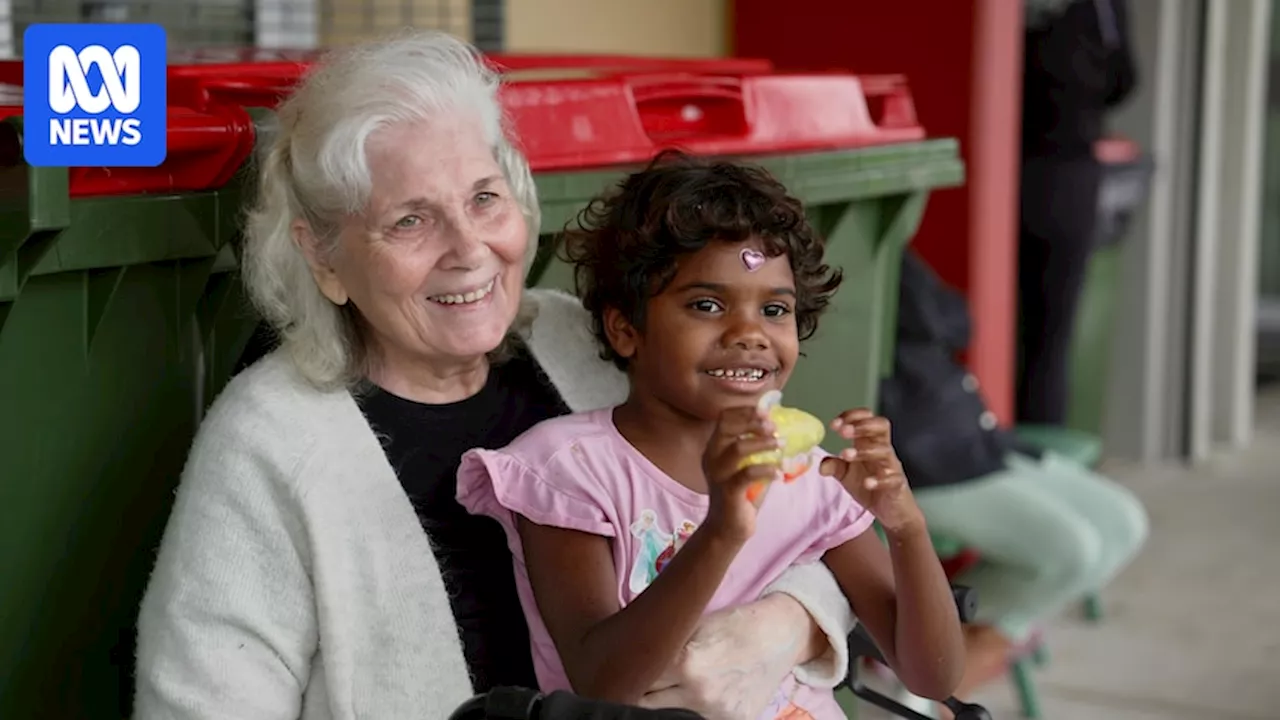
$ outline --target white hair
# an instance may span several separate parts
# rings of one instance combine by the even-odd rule
[[[525,158],[511,143],[497,97],[499,79],[470,45],[439,31],[412,31],[344,48],[325,57],[278,108],[273,138],[262,148],[256,199],[247,216],[242,272],[249,296],[305,378],[319,387],[347,386],[360,380],[366,370],[367,352],[357,327],[357,312],[349,305],[337,306],[321,293],[303,253],[294,241],[291,227],[296,219],[306,220],[323,251],[333,252],[342,220],[365,210],[372,185],[365,144],[377,130],[396,123],[460,114],[479,124],[527,222],[530,236],[524,269],[527,273],[537,249],[540,215],[535,186]],[[516,325],[526,321],[529,313],[523,304]]]

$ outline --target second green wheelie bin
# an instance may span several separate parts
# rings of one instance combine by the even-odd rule
[[[572,270],[551,253],[552,237],[592,199],[652,155],[658,146],[676,146],[699,155],[727,157],[764,166],[805,204],[811,219],[826,242],[828,263],[842,268],[845,279],[815,336],[802,345],[803,356],[786,389],[786,402],[828,418],[855,406],[875,407],[879,382],[891,366],[895,332],[900,258],[920,223],[931,190],[961,184],[964,172],[954,139],[928,139],[915,118],[909,87],[901,77],[743,73],[713,75],[614,78],[627,92],[581,94],[585,97],[616,97],[623,106],[599,110],[600,116],[635,118],[631,127],[611,128],[615,151],[568,146],[558,156],[555,148],[537,148],[544,171],[535,175],[543,212],[543,248],[531,275],[531,284],[573,291]],[[828,435],[827,450],[838,451],[839,439]]]
[[[1113,159],[1100,158],[1104,173],[1098,200],[1098,220],[1095,235],[1096,246],[1087,271],[1071,347],[1070,372],[1070,391],[1067,424],[1069,428],[1091,434],[1098,438],[1102,436],[1109,388],[1112,340],[1116,325],[1115,319],[1123,283],[1122,276],[1126,234],[1130,219],[1146,198],[1154,166],[1151,157],[1136,153],[1132,156]]]

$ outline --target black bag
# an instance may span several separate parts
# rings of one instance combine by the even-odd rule
[[[970,322],[965,298],[944,284],[924,261],[910,251],[904,253],[900,286],[900,300],[893,374],[880,385],[880,413],[891,422],[893,443],[912,487],[937,487],[982,477],[1005,469],[1005,458],[1011,450],[1033,455],[1037,452],[1023,446],[1013,434],[1001,428],[980,394],[977,379],[955,358],[969,344]]]

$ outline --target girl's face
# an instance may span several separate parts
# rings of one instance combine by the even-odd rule
[[[676,275],[663,292],[649,300],[642,332],[633,327],[617,311],[607,311],[605,324],[615,350],[628,360],[633,390],[654,397],[684,414],[704,420],[715,420],[725,408],[754,404],[764,392],[784,387],[798,356],[799,341],[795,317],[795,281],[786,255],[764,259],[757,241],[739,243],[713,242],[701,251],[678,258]]]

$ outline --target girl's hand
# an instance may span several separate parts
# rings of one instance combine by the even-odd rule
[[[738,469],[743,460],[754,453],[776,449],[778,445],[773,425],[761,411],[754,407],[741,407],[724,410],[704,453],[702,464],[708,487],[710,502],[707,519],[703,527],[720,538],[735,543],[745,542],[754,532],[757,510],[766,493],[761,493],[752,500],[747,498],[747,489],[754,483],[776,479],[779,473],[778,467],[771,465],[754,465]]]
[[[912,495],[901,464],[892,446],[889,420],[861,408],[844,412],[832,422],[831,428],[852,442],[852,446],[842,451],[838,457],[824,458],[820,468],[822,474],[839,479],[858,503],[873,513],[887,534],[898,534],[924,525],[923,516]]]

